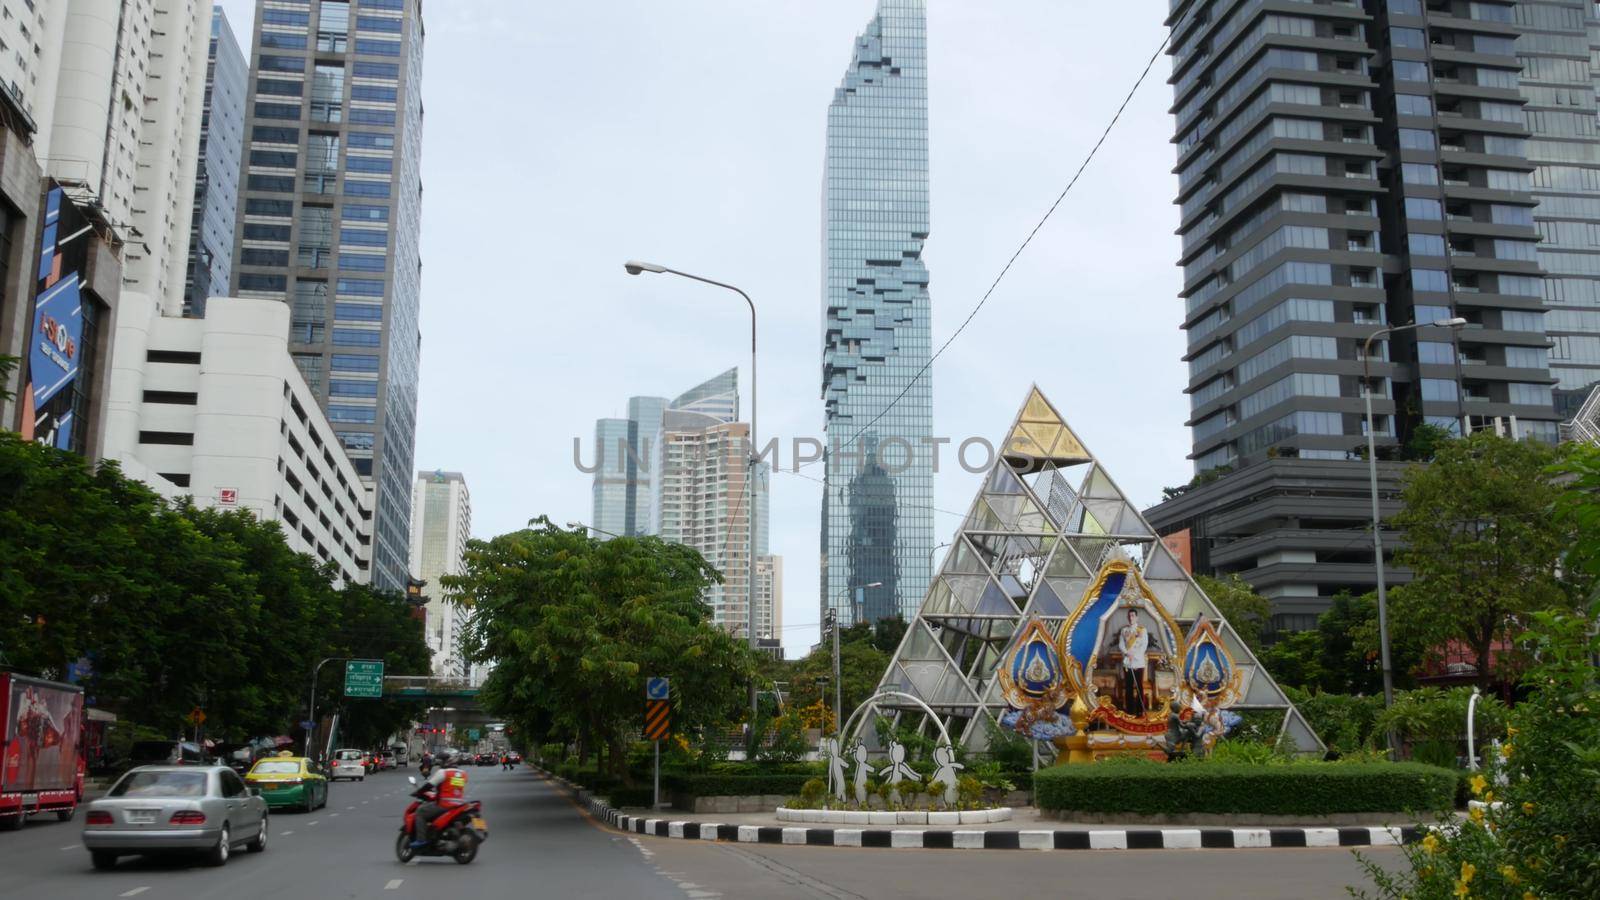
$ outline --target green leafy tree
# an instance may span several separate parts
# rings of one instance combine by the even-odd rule
[[[1513,440],[1481,432],[1440,446],[1432,463],[1407,470],[1403,491],[1404,508],[1394,521],[1403,533],[1404,545],[1396,560],[1414,571],[1413,582],[1395,590],[1391,619],[1398,632],[1435,649],[1457,640],[1472,652],[1480,685],[1487,689],[1498,676],[1491,669],[1491,654],[1497,643],[1508,644],[1515,624],[1537,611],[1573,608],[1572,594],[1558,579],[1557,567],[1574,534],[1555,512],[1561,491],[1547,472],[1557,458],[1554,450],[1537,442]]]
[[[1269,601],[1255,592],[1253,588],[1237,574],[1233,573],[1222,579],[1201,575],[1196,577],[1196,582],[1217,607],[1224,620],[1233,627],[1240,637],[1252,651],[1260,651],[1263,633],[1270,619],[1271,611]]]
[[[1569,444],[1567,456],[1557,465],[1553,474],[1564,487],[1557,501],[1556,514],[1573,537],[1562,563],[1589,603],[1600,601],[1600,448],[1586,443]]]
[[[656,674],[673,680],[673,729],[682,732],[726,724],[740,709],[755,668],[747,647],[714,625],[702,594],[721,577],[694,549],[648,537],[596,541],[581,529],[565,530],[540,517],[524,530],[469,544],[461,575],[444,577],[444,585],[471,609],[469,648],[473,660],[496,664],[481,696],[488,709],[537,734],[576,738],[583,758],[595,747],[605,748],[608,769],[627,780],[625,740],[641,724],[644,678]]]
[[[863,623],[842,630],[840,634],[840,660],[843,712],[839,722],[840,726],[860,704],[873,694],[887,669],[891,657],[878,646],[874,629]],[[791,682],[791,704],[798,707],[808,706],[820,700],[831,709],[835,702],[832,681],[832,640],[823,640],[816,649],[796,663]]]

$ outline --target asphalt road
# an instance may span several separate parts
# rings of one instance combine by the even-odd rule
[[[1067,852],[890,850],[716,843],[636,836],[613,831],[589,819],[559,790],[527,770],[470,769],[469,794],[483,800],[491,836],[473,863],[463,867],[447,859],[425,859],[401,866],[392,855],[393,841],[409,788],[405,769],[333,786],[328,807],[310,814],[282,812],[273,815],[270,846],[263,855],[237,851],[224,869],[212,869],[188,860],[125,859],[111,872],[94,872],[80,841],[81,823],[36,819],[19,832],[0,833],[0,895],[19,897],[80,898],[362,898],[677,898],[978,898],[995,896],[997,887],[1014,886],[1053,897],[1128,898],[1308,898],[1345,896],[1344,885],[1360,881],[1360,869],[1346,850],[1071,851]],[[1395,850],[1379,850],[1373,856],[1390,865],[1399,859]]]

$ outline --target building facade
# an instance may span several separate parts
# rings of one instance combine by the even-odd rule
[[[1558,414],[1570,419],[1600,379],[1600,135],[1596,125],[1597,86],[1593,60],[1600,51],[1600,19],[1593,4],[1579,0],[1522,0],[1509,10],[1497,7],[1492,12],[1517,27],[1515,52],[1522,67],[1517,77],[1528,128],[1527,157],[1534,166],[1532,195],[1539,201],[1532,217],[1541,237],[1536,256],[1544,275],[1545,327],[1551,339],[1550,370],[1557,382],[1554,397]]]
[[[449,592],[439,580],[446,575],[459,575],[463,570],[463,558],[471,532],[471,499],[464,477],[460,472],[417,471],[413,485],[409,566],[425,583],[423,591],[426,598],[424,626],[425,637],[433,657],[434,675],[467,679],[474,669],[461,658],[460,641],[468,611],[449,601]]]
[[[224,293],[230,288],[244,128],[245,99],[250,71],[222,7],[216,6],[213,10],[200,140],[189,243],[189,265],[182,310],[185,316],[204,316],[206,299],[213,293]]]
[[[1512,3],[1405,0],[1277,5],[1223,0],[1176,0],[1170,16],[1184,307],[1195,481],[1148,514],[1164,535],[1188,530],[1198,571],[1238,572],[1274,603],[1274,625],[1300,628],[1339,591],[1372,588],[1370,537],[1362,534],[1365,429],[1361,374],[1370,364],[1379,455],[1393,459],[1423,425],[1458,434],[1483,428],[1540,440],[1556,440],[1534,189]],[[1433,322],[1464,317],[1463,328],[1426,327],[1374,340],[1371,359],[1362,359],[1364,341],[1385,325]],[[1387,474],[1381,492],[1392,499],[1397,483]]]
[[[829,107],[824,183],[822,392],[827,446],[821,529],[823,610],[835,605],[847,623],[853,615],[849,596],[857,585],[879,584],[866,590],[865,617],[913,616],[929,584],[933,527],[929,277],[920,257],[929,231],[927,132],[926,17],[924,0],[879,0],[876,13],[854,44],[851,61]]]
[[[400,591],[406,584],[419,357],[420,254],[423,23],[420,0],[309,0],[258,6],[247,107],[245,155],[232,283],[234,296],[277,300],[291,307],[289,349],[363,478],[374,487],[376,498],[372,564],[374,587]]]
[[[371,544],[372,495],[337,442],[335,427],[324,415],[287,352],[288,309],[280,302],[246,301],[213,303],[204,320],[165,314],[143,293],[130,293],[118,312],[105,455],[119,462],[124,472],[171,498],[188,495],[201,507],[247,510],[263,521],[278,522],[290,547],[334,566],[340,583],[366,583]]]
[[[7,155],[4,177],[9,208],[0,231],[8,252],[28,247],[25,264],[6,267],[5,278],[27,282],[9,284],[0,307],[0,351],[23,358],[21,370],[13,375],[17,400],[6,404],[3,422],[29,437],[95,457],[103,453],[107,366],[118,307],[124,294],[133,292],[180,309],[183,283],[203,97],[211,5],[193,0],[61,0],[7,9],[0,26],[7,51],[0,54],[0,82],[9,101],[8,132],[25,137],[17,155]]]

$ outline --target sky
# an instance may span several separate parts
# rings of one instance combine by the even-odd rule
[[[474,536],[488,539],[544,514],[557,523],[590,520],[591,478],[573,466],[574,437],[592,461],[594,419],[624,415],[630,395],[673,396],[736,364],[748,404],[748,310],[737,295],[667,276],[627,276],[621,263],[639,258],[740,285],[758,305],[760,438],[821,437],[821,181],[827,108],[875,0],[585,0],[581,3],[430,0],[425,4],[422,349],[416,466],[463,471],[471,491]],[[1168,60],[1158,61],[1092,165],[969,325],[932,368],[934,426],[939,436],[1001,438],[1035,382],[1137,505],[1147,508],[1191,475],[1183,351]],[[926,248],[936,348],[957,328],[1076,170],[1163,37],[1167,5],[1157,0],[928,0],[931,232]],[[779,473],[772,485],[771,551],[785,558],[783,642],[792,659],[817,642],[820,483]],[[935,542],[951,540],[980,480],[946,460],[935,480]],[[221,0],[243,46],[249,47],[253,0]]]

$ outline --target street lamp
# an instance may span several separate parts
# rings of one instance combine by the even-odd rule
[[[833,677],[835,692],[834,713],[836,717],[836,731],[843,725],[840,643],[840,631],[837,605],[830,605],[825,617],[832,632]],[[844,589],[843,593],[883,586],[881,580]],[[852,620],[856,618],[853,605]]]
[[[747,622],[749,646],[753,653],[758,650],[756,623],[756,538],[757,532],[756,481],[759,458],[757,439],[756,309],[750,296],[736,286],[651,263],[629,260],[623,266],[629,275],[638,275],[642,273],[671,274],[719,287],[738,293],[748,305],[751,317],[750,427],[749,431],[750,457],[746,478],[750,496],[747,515],[749,526],[747,564]],[[752,736],[757,714],[757,690],[753,679],[750,689]]]
[[[937,573],[934,570],[934,564],[933,557],[940,549],[952,546],[951,542],[945,542],[937,545],[931,549],[929,554],[930,568],[930,578]]]
[[[1370,334],[1364,342],[1362,357],[1363,365],[1363,393],[1365,409],[1371,502],[1372,536],[1376,567],[1380,652],[1385,708],[1391,707],[1393,700],[1393,689],[1387,611],[1385,569],[1381,531],[1375,447],[1375,432],[1372,408],[1372,393],[1370,363],[1373,341],[1380,336],[1427,327],[1443,327],[1457,329],[1467,324],[1466,318],[1456,317],[1451,319],[1381,328]],[[1390,753],[1394,752],[1392,739]]]

